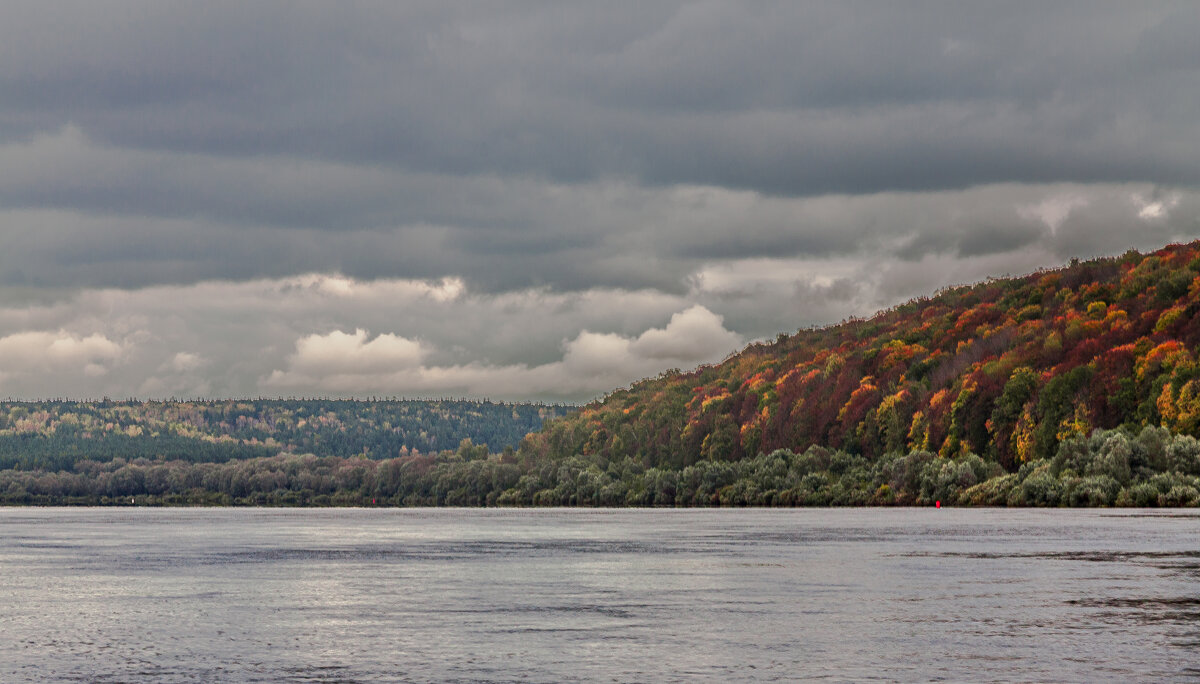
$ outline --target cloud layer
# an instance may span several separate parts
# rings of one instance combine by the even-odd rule
[[[450,365],[429,365],[426,361],[429,355],[419,342],[386,333],[369,340],[363,328],[349,334],[336,330],[324,335],[312,334],[297,341],[295,351],[287,358],[287,370],[275,370],[262,383],[266,388],[311,390],[315,388],[334,394],[361,392],[419,394],[450,392],[470,396],[506,397],[519,387],[519,396],[557,397],[563,400],[591,395],[623,385],[640,376],[652,375],[667,367],[692,366],[721,359],[743,341],[738,335],[724,328],[720,317],[698,305],[673,315],[665,328],[652,328],[633,339],[616,333],[597,333],[583,330],[574,339],[563,341],[561,359],[536,365],[517,363],[496,365],[475,361]]]
[[[1200,16],[1190,3],[1037,3],[985,6],[938,2],[861,3],[496,3],[310,4],[270,1],[182,6],[145,2],[6,3],[0,11],[0,353],[0,395],[422,394],[584,399],[663,369],[719,359],[745,341],[870,312],[942,286],[1200,236]]]

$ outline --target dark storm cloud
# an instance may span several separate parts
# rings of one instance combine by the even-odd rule
[[[1195,58],[1196,13],[1187,3],[1145,6],[1086,3],[832,3],[670,4],[613,6],[406,4],[278,4],[265,2],[176,6],[100,3],[32,5],[6,10],[0,64],[0,127],[12,139],[73,124],[98,141],[123,147],[234,155],[282,155],[455,174],[525,174],[566,182],[625,175],[653,184],[709,184],[793,195],[954,188],[989,182],[1132,181],[1192,184],[1200,175],[1200,133],[1194,112],[1200,100],[1200,63]]]

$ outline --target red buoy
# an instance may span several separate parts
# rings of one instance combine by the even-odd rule
[[[940,500],[937,500],[935,506],[936,504],[936,508],[941,508],[941,504]]]

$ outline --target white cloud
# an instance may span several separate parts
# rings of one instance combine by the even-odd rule
[[[724,328],[722,318],[700,305],[695,305],[684,311],[673,315],[665,329],[652,329],[645,332],[629,345],[629,352],[640,358],[658,360],[673,360],[693,364],[712,360],[735,350],[743,341],[739,335]]]
[[[475,362],[447,365],[426,365],[420,344],[386,332],[371,339],[366,331],[358,328],[353,335],[339,331],[305,336],[296,342],[296,352],[287,359],[287,369],[276,369],[261,381],[267,391],[367,392],[391,395],[460,394],[501,398],[552,397],[574,399],[592,397],[673,366],[690,367],[718,360],[739,347],[743,341],[739,335],[724,328],[721,317],[698,305],[674,314],[664,328],[651,328],[634,337],[584,330],[563,345],[561,359],[543,364],[490,364]]]
[[[170,361],[166,364],[166,368],[176,373],[185,373],[192,372],[202,367],[207,361],[199,355],[194,353],[181,351],[175,354]]]
[[[67,332],[28,331],[13,334],[0,338],[0,363],[10,370],[30,370],[47,368],[58,365],[82,367],[91,364],[97,365],[114,361],[120,357],[122,352],[121,345],[100,334],[93,334],[82,337]]]
[[[630,358],[630,340],[619,335],[594,333],[584,330],[576,338],[565,345],[565,352],[561,364],[548,364],[555,366],[561,366],[562,370],[575,377],[590,378],[604,377],[620,370],[623,365],[627,365]]]
[[[102,364],[94,363],[87,363],[83,368],[83,374],[90,378],[94,378],[101,377],[107,374],[109,369]]]
[[[421,362],[424,354],[419,343],[387,332],[369,340],[367,330],[358,327],[353,334],[336,330],[324,335],[312,334],[297,341],[295,353],[288,360],[290,366],[299,372],[316,376],[327,374],[368,374],[380,372],[391,372],[416,366]]]
[[[1136,215],[1143,220],[1161,220],[1172,210],[1178,206],[1182,198],[1181,194],[1176,192],[1163,197],[1148,197],[1137,192],[1131,198],[1138,210]]]
[[[79,390],[69,393],[61,391],[67,387],[84,388],[97,387],[124,358],[132,346],[115,341],[99,333],[79,334],[61,330],[55,331],[32,330],[13,333],[0,338],[0,394],[11,396],[74,396]]]

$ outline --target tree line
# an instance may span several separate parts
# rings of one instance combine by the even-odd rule
[[[280,454],[221,463],[117,458],[104,462],[78,460],[70,470],[0,470],[0,503],[14,505],[209,505],[326,506],[764,506],[955,505],[1022,506],[1190,506],[1200,505],[1200,441],[1155,426],[1133,433],[1126,430],[1100,430],[1063,440],[1053,458],[1027,461],[1014,473],[972,452],[949,458],[921,450],[875,458],[815,445],[798,454],[784,448],[738,461],[700,461],[680,468],[648,467],[634,459],[609,460],[593,455],[556,459],[537,456],[527,439],[520,449],[496,453],[465,438],[457,449],[378,460],[356,457]]]

